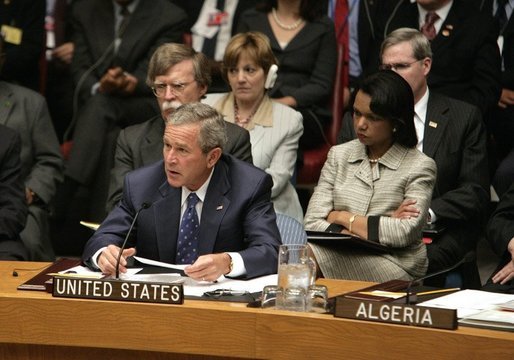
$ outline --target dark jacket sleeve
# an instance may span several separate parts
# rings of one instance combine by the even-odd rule
[[[14,240],[19,238],[19,234],[25,226],[27,211],[27,207],[25,199],[24,185],[21,176],[21,167],[20,158],[21,142],[19,136],[14,132],[4,127],[0,127],[0,240]]]
[[[493,249],[499,256],[503,256],[507,250],[507,246],[509,242],[514,236],[514,183],[504,195],[490,219],[487,228],[487,238]]]

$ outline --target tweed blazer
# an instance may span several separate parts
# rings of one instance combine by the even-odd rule
[[[303,223],[303,211],[296,191],[291,182],[296,163],[299,139],[303,132],[303,119],[301,113],[287,106],[270,100],[267,96],[252,119],[257,122],[253,128],[249,129],[253,164],[271,175],[273,180],[273,185],[271,198],[276,212],[285,214]],[[230,94],[208,94],[203,102],[211,105],[226,116],[227,121],[234,122],[234,97]],[[260,110],[271,103],[272,120],[263,118],[266,114]],[[259,119],[267,125],[258,124]]]
[[[432,159],[415,149],[409,149],[395,143],[381,158],[376,166],[371,167],[366,154],[366,147],[356,139],[350,142],[332,147],[329,153],[318,183],[311,198],[304,221],[306,229],[325,231],[331,224],[325,220],[332,210],[344,210],[364,216],[381,216],[379,220],[379,242],[391,248],[390,254],[378,255],[399,266],[413,278],[425,274],[427,265],[426,250],[422,240],[422,229],[426,221],[433,188],[436,176],[436,165]],[[389,214],[396,210],[405,199],[415,199],[421,212],[419,217],[408,219],[391,218]],[[369,270],[371,279],[375,270],[370,262]]]

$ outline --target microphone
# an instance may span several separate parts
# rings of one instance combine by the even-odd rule
[[[418,283],[422,281],[451,271],[455,269],[464,263],[472,261],[475,259],[475,252],[471,251],[466,253],[464,257],[455,264],[449,267],[434,273],[431,273],[419,278],[410,281],[406,289],[406,304],[409,305],[410,303],[410,292],[412,285]]]
[[[139,215],[142,210],[147,209],[151,206],[151,203],[145,202],[143,202],[141,206],[137,212],[136,213],[133,220],[120,249],[119,252],[117,259],[116,266],[116,279],[119,279],[119,267],[122,254],[126,246],[129,237],[130,237],[131,233]]]

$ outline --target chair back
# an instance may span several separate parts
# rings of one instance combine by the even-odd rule
[[[277,213],[276,216],[277,225],[280,233],[283,244],[290,245],[302,245],[307,243],[307,236],[306,232],[302,223],[291,217],[283,214]]]

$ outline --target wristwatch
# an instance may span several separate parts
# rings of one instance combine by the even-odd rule
[[[223,275],[227,275],[231,273],[233,269],[233,260],[231,256],[227,253],[226,253],[229,257],[230,261],[229,266],[229,271]]]
[[[355,220],[357,216],[357,214],[354,214],[350,217],[349,222],[349,232],[352,233],[352,225]]]

